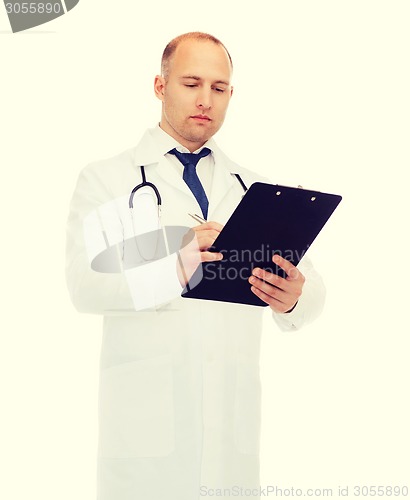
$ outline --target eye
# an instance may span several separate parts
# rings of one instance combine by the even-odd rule
[[[186,87],[193,88],[198,86],[195,84],[185,84]]]
[[[214,88],[215,91],[219,93],[224,93],[226,89],[220,88]]]

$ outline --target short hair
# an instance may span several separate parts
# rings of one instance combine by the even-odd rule
[[[165,79],[168,75],[169,69],[169,63],[172,57],[180,43],[187,40],[210,41],[220,46],[225,50],[227,54],[232,68],[233,66],[232,59],[227,49],[223,43],[217,38],[212,35],[206,33],[200,32],[191,32],[180,35],[169,42],[165,48],[162,56],[161,65],[161,72]]]

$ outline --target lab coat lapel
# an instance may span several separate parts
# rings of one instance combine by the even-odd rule
[[[230,171],[235,172],[235,166],[217,147],[213,151],[215,163],[212,185],[209,201],[208,218],[211,221],[213,213],[217,210],[218,206],[225,198],[230,189],[233,187],[235,180]]]
[[[163,155],[159,152],[153,139],[149,131],[146,131],[140,142],[135,149],[134,163],[137,169],[141,164],[146,166],[156,164],[152,173],[160,181],[164,181],[187,196],[192,199],[193,195],[191,191],[177,171],[172,167]],[[212,138],[207,145],[212,149],[215,163],[211,192],[209,198],[208,220],[212,220],[212,215],[224,199],[236,181],[231,172],[235,172],[236,166],[217,146]],[[152,183],[154,178],[151,178]]]
[[[149,131],[146,131],[140,142],[135,149],[134,161],[136,166],[144,165],[145,166],[156,164],[153,175],[158,176],[163,181],[169,184],[182,192],[187,196],[192,197],[192,193],[182,178],[178,173],[166,159],[158,150],[154,140]],[[149,176],[147,172],[147,181]]]
[[[161,156],[161,155],[156,146],[154,140],[151,135],[149,130],[147,130],[136,147],[134,151],[134,163],[137,169],[142,165],[146,166],[158,162]]]
[[[182,192],[191,198],[194,196],[191,191],[185,182],[182,177],[172,165],[168,162],[164,156],[162,156],[157,166],[156,171],[159,176],[166,182]]]

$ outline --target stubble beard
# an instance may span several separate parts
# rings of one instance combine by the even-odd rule
[[[178,120],[175,106],[170,105],[164,106],[163,115],[168,125],[173,131],[175,133],[174,137],[181,142],[181,138],[185,141],[193,144],[204,143],[211,139],[221,127],[223,123],[223,121],[215,128],[215,122],[211,122],[211,126],[205,124],[201,125],[193,122],[189,117],[182,120],[182,122]],[[176,120],[172,120],[175,116]]]
[[[172,129],[181,137],[186,141],[194,144],[199,143],[204,143],[210,139],[214,134],[214,132],[209,130],[201,130],[200,126],[195,127],[195,124],[189,124],[189,119],[186,120],[188,121],[180,126],[182,127],[175,128],[172,124],[168,122]],[[197,130],[194,129],[197,128]]]

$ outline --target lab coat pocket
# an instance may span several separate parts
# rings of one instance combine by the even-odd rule
[[[247,361],[239,361],[237,364],[235,398],[234,423],[234,439],[235,445],[238,451],[245,454],[259,454],[260,439],[261,395],[259,368],[257,364]]]
[[[144,359],[113,366],[102,370],[100,378],[99,407],[99,457],[110,458],[156,457],[169,455],[174,449],[174,418],[173,395],[172,360],[171,355],[164,355],[154,358]]]

